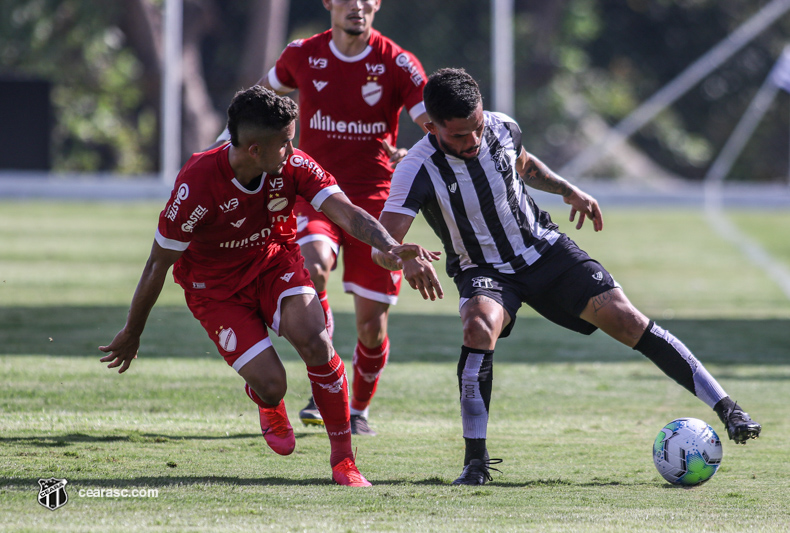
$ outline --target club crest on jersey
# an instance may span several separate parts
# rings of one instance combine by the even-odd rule
[[[312,80],[312,82],[317,91],[319,92],[328,85],[328,82],[326,81]]]
[[[499,172],[509,172],[511,168],[510,158],[508,157],[506,152],[504,148],[500,147],[494,154],[492,158],[496,169]]]
[[[369,81],[361,87],[363,99],[368,105],[372,106],[379,102],[381,98],[382,94],[382,86],[374,81]]]
[[[224,350],[228,352],[234,352],[237,346],[237,338],[235,333],[231,327],[226,329],[222,328],[218,335],[220,347]]]
[[[288,199],[284,197],[278,197],[280,198],[275,198],[269,201],[267,207],[270,211],[275,212],[280,211],[286,208],[288,204]]]
[[[486,277],[476,277],[472,279],[472,286],[476,288],[493,289],[493,279]]]

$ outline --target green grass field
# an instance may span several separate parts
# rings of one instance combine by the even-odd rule
[[[151,245],[159,203],[69,203],[0,201],[0,373],[0,531],[645,531],[786,531],[790,522],[790,421],[790,302],[770,279],[708,228],[702,215],[692,210],[606,209],[604,233],[572,229],[564,209],[552,213],[562,228],[610,270],[636,305],[682,339],[727,389],[764,427],[762,438],[743,447],[732,444],[713,413],[633,351],[598,333],[586,338],[558,328],[524,309],[513,334],[498,344],[489,438],[491,455],[505,459],[493,482],[479,488],[450,486],[460,472],[463,453],[455,371],[461,340],[454,285],[445,279],[446,299],[427,303],[407,287],[391,316],[392,355],[371,410],[371,423],[380,436],[355,439],[358,466],[374,485],[371,489],[348,489],[331,484],[328,442],[322,430],[297,425],[296,413],[310,393],[303,366],[287,343],[276,341],[289,374],[287,404],[298,439],[295,454],[283,458],[270,451],[261,437],[254,405],[243,395],[241,379],[219,358],[202,329],[185,308],[180,288],[169,282],[149,321],[138,360],[124,376],[102,367],[97,346],[109,342],[123,323],[128,304]],[[725,440],[723,465],[711,482],[689,490],[666,484],[652,465],[651,444],[662,425],[682,415],[708,420]],[[737,212],[731,218],[785,265],[790,267],[789,213]],[[330,293],[337,322],[336,347],[349,365],[354,341],[351,297],[341,294],[337,272]],[[39,478],[66,478],[69,503],[52,513],[37,503]],[[98,489],[158,490],[156,497],[87,497]],[[435,245],[436,240],[420,222],[409,239]]]

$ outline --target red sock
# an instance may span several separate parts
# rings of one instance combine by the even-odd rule
[[[358,341],[354,354],[353,363],[354,378],[353,383],[353,395],[351,399],[351,407],[356,410],[362,411],[368,406],[376,390],[379,377],[387,362],[389,351],[389,344],[388,337],[385,337],[383,343],[377,348],[368,348]]]
[[[267,403],[262,400],[249,385],[249,384],[245,382],[245,391],[248,397],[259,406],[265,408],[275,408],[280,404],[272,405]]]
[[[330,464],[334,466],[347,458],[354,459],[351,444],[350,416],[348,402],[348,387],[344,364],[336,352],[334,356],[327,364],[316,366],[308,366],[307,370],[311,385],[314,400],[322,416],[329,437],[331,449]]]
[[[331,340],[333,338],[334,326],[333,314],[328,301],[327,291],[325,290],[317,293],[320,302],[324,311],[325,317],[325,322],[326,328]]]

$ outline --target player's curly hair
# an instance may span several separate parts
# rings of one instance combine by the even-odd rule
[[[474,78],[461,68],[443,68],[430,75],[423,91],[424,102],[427,113],[433,122],[437,122],[443,126],[446,121],[456,118],[466,119],[471,116],[482,100],[480,89]]]
[[[238,91],[234,96],[227,111],[228,119],[227,125],[231,140],[233,146],[239,147],[238,131],[241,126],[248,126],[256,128],[279,131],[286,127],[298,117],[298,108],[296,103],[290,98],[278,95],[272,90],[256,85],[245,90]]]

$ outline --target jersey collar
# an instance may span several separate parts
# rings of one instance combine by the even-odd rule
[[[330,49],[334,56],[340,60],[345,62],[350,63],[356,62],[361,60],[368,56],[372,50],[372,48],[369,43],[361,53],[354,56],[347,56],[341,53],[336,46],[334,42],[330,38],[329,45]]]

